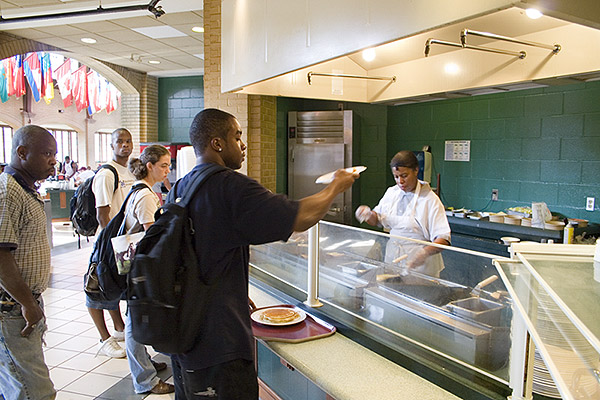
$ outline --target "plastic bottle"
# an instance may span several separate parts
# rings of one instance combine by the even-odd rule
[[[570,223],[572,222],[568,222],[564,229],[563,236],[563,243],[567,244],[571,244],[573,243],[574,233],[574,228],[573,224]]]

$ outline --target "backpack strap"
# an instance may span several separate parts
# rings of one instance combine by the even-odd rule
[[[167,202],[178,202],[183,207],[187,207],[193,197],[199,188],[209,177],[218,172],[229,169],[218,164],[208,163],[200,168],[200,170],[195,177],[191,179],[184,191],[184,192],[179,195],[177,193],[179,184],[181,179],[177,181],[175,185],[172,189],[167,199]]]
[[[130,190],[121,207],[118,213],[114,218],[121,214],[125,216],[126,207],[129,199],[136,192],[145,188],[152,189],[149,186],[144,183],[140,183],[135,185],[130,189]],[[123,221],[119,230],[119,231],[118,235],[122,235],[125,231],[125,218],[123,218]]]
[[[114,189],[113,194],[118,188],[119,180],[119,176],[117,171],[115,167],[109,164],[104,164],[99,168],[102,169],[102,168],[109,169],[114,175]]]

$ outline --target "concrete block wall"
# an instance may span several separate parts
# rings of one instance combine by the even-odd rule
[[[401,148],[420,150],[424,144],[432,146],[434,165],[433,173],[441,173],[442,201],[448,206],[469,208],[479,210],[487,206],[490,211],[500,211],[513,206],[530,206],[533,201],[546,202],[551,210],[573,218],[581,218],[600,223],[600,91],[600,82],[588,82],[573,85],[536,89],[393,107],[388,108],[388,157]],[[470,140],[470,162],[444,161],[444,144],[445,140]],[[596,208],[592,212],[584,210],[587,196],[596,198]],[[499,201],[490,203],[492,189],[499,189]]]
[[[159,126],[158,141],[179,142],[189,143],[189,128],[196,114],[204,108],[204,84],[202,76],[159,78]]]

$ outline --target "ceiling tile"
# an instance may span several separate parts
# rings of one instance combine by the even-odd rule
[[[158,39],[180,37],[187,36],[186,34],[170,26],[163,25],[165,26],[153,26],[149,27],[131,28],[135,31],[149,37],[153,39]]]
[[[124,28],[119,30],[108,32],[103,32],[99,35],[114,41],[125,42],[125,43],[129,42],[133,42],[139,40],[151,40],[147,38],[147,37],[129,29]]]
[[[72,48],[70,47],[78,46],[78,44],[66,39],[58,37],[49,37],[51,38],[46,38],[36,39],[36,41],[47,44],[64,49],[65,50],[69,50]]]
[[[69,25],[89,32],[94,32],[98,33],[117,30],[122,27],[118,25],[109,21],[97,21],[95,22],[91,22],[76,24],[71,24]]]
[[[32,39],[36,40],[36,39],[53,37],[53,35],[48,33],[43,32],[35,29],[17,29],[8,31],[12,34],[23,37],[24,38]]]
[[[36,28],[40,31],[49,34],[56,36],[61,36],[76,35],[81,34],[87,32],[83,30],[72,26],[66,25],[62,25],[58,26],[48,26]]]
[[[180,13],[168,13],[164,15],[159,18],[160,22],[173,26],[176,24],[203,24],[203,17],[199,16],[192,12],[182,12]]]
[[[124,41],[126,44],[139,50],[152,52],[152,53],[156,54],[161,51],[166,51],[171,49],[171,47],[155,40],[149,39],[137,41],[132,42]]]
[[[203,42],[188,36],[184,37],[159,39],[160,42],[168,46],[177,48],[182,47],[189,46],[202,46]]]
[[[121,26],[129,28],[136,28],[152,26],[166,26],[160,20],[153,17],[146,16],[142,17],[126,18],[115,20],[114,19],[114,23]]]
[[[79,44],[84,46],[84,44],[85,43],[81,42],[81,38],[86,37],[92,38],[96,40],[97,42],[98,43],[94,44],[90,44],[86,46],[92,47],[97,45],[96,44],[99,44],[105,44],[114,43],[114,41],[98,35],[87,32],[83,32],[82,34],[74,35],[66,35],[62,36],[63,38]]]
[[[110,42],[112,43],[102,44],[97,44],[93,46],[95,49],[109,53],[113,53],[113,54],[118,51],[121,52],[127,52],[131,53],[136,51],[137,50],[125,44],[121,43]]]

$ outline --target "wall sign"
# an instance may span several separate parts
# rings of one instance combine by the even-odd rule
[[[470,161],[470,140],[465,140],[463,141],[445,141],[445,161]]]

